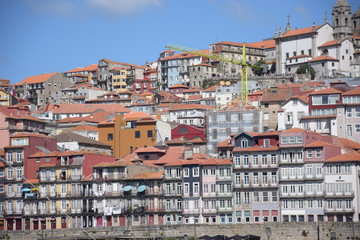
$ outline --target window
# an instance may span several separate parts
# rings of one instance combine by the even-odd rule
[[[320,158],[321,156],[321,149],[316,149],[315,152],[315,156],[316,158]]]
[[[275,192],[272,192],[272,202],[277,202],[278,201],[277,192],[273,191]]]
[[[184,168],[184,177],[189,177],[189,168]]]
[[[346,111],[346,117],[352,117],[352,108],[347,108]]]
[[[147,132],[147,136],[148,138],[152,138],[153,136],[153,131],[152,130],[148,130]]]
[[[360,117],[360,107],[355,107],[355,117]]]
[[[253,165],[257,166],[258,164],[258,155],[253,155]]]
[[[311,149],[308,149],[307,152],[307,158],[312,158],[313,156],[312,157],[313,154]]]
[[[355,131],[356,133],[360,133],[360,124],[355,124]]]
[[[265,148],[270,147],[270,140],[268,139],[264,139],[264,146]]]
[[[248,192],[244,192],[244,204],[250,204],[250,193]]]
[[[193,187],[194,188],[193,191],[196,195],[197,194],[199,193],[199,183],[192,183],[194,184]]]
[[[109,133],[107,136],[108,141],[113,141],[113,134]]]
[[[263,192],[263,202],[268,202],[269,200],[268,196],[268,192]]]
[[[140,138],[140,131],[135,131],[135,138]]]
[[[253,194],[254,198],[253,201],[255,202],[259,202],[260,200],[259,196],[259,192],[254,192]]]
[[[198,177],[199,175],[199,167],[194,167],[193,170],[193,175],[194,177]]]
[[[241,142],[241,148],[247,148],[248,146],[248,140],[246,139],[242,139]]]
[[[347,136],[352,136],[352,125],[347,125],[346,128],[346,132]]]
[[[249,155],[244,155],[243,158],[243,164],[245,165],[249,165]]]
[[[236,166],[240,166],[240,155],[235,155],[234,160],[234,165]]]

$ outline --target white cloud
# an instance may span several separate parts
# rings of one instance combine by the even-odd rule
[[[45,0],[26,0],[25,2],[33,11],[37,12],[56,13],[54,14],[65,15],[70,13],[73,11],[73,7],[72,3],[64,0],[51,0],[53,1]]]
[[[160,6],[162,2],[162,0],[86,0],[88,5],[96,10],[100,11],[105,14],[107,15],[109,14],[113,16],[131,15],[139,12],[150,6]]]

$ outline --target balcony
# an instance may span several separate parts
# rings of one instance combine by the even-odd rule
[[[321,192],[317,191],[313,191],[311,192],[305,191],[304,193],[304,197],[323,197],[324,195],[324,191],[319,191]]]
[[[327,198],[354,198],[355,194],[354,196],[354,191],[348,192],[343,191],[339,192],[334,191],[332,192],[326,192],[325,190],[324,197]]]
[[[233,212],[233,208],[231,207],[222,207],[224,208],[220,207],[217,207],[217,212]]]
[[[175,191],[177,190],[173,191],[166,191],[164,195],[165,197],[172,196],[182,196],[182,192],[180,191]],[[150,195],[149,193],[148,195]]]
[[[40,182],[55,182],[56,180],[56,178],[54,177],[41,177],[40,180]]]
[[[216,197],[217,196],[216,192],[203,192],[202,197],[210,197],[208,198]]]
[[[182,212],[184,214],[200,214],[200,209],[183,209]]]
[[[281,191],[280,194],[280,198],[302,198],[304,197],[304,193],[285,193]]]
[[[218,192],[216,194],[217,197],[232,197],[233,195],[233,193],[231,192],[226,192],[222,193]]]
[[[325,206],[324,212],[327,213],[354,213],[355,211],[355,207],[348,208],[341,206],[343,207],[338,207],[334,206],[333,208],[329,208],[328,206]]]
[[[214,208],[215,209],[203,209],[202,212],[204,214],[213,214],[217,212],[218,211]]]
[[[224,176],[216,175],[216,181],[232,181],[233,180],[231,175],[229,176]]]
[[[165,212],[181,212],[182,210],[183,209],[176,207],[178,206],[168,206],[170,207],[165,207]]]

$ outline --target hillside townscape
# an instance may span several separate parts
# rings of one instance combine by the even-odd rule
[[[92,236],[86,229],[109,227],[129,230],[134,227],[178,226],[247,225],[264,227],[263,239],[271,237],[271,227],[285,223],[350,223],[348,230],[335,233],[330,228],[327,239],[360,239],[359,225],[360,207],[360,6],[350,6],[346,0],[337,0],[332,8],[331,19],[325,18],[322,24],[293,29],[289,21],[284,29],[279,28],[272,38],[247,43],[222,41],[212,43],[200,50],[189,50],[185,47],[169,45],[157,56],[149,56],[158,60],[139,65],[103,58],[88,66],[77,67],[64,72],[46,73],[27,77],[21,81],[13,84],[8,79],[0,79],[0,230],[9,235],[28,230],[36,231],[84,229],[84,235]],[[312,239],[302,227],[298,239]],[[196,232],[180,234],[199,237]]]

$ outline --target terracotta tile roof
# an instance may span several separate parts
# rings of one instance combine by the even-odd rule
[[[135,153],[145,153],[156,152],[165,153],[165,151],[163,150],[161,150],[153,146],[148,146],[150,147],[138,148],[139,149],[135,150]]]
[[[332,144],[327,142],[320,141],[317,141],[313,142],[305,146],[307,148],[313,148],[322,147],[329,146],[334,147],[336,146]]]
[[[231,139],[229,139],[219,142],[217,146],[221,148],[222,147],[233,147],[235,146],[231,145]]]
[[[92,64],[86,67],[78,67],[64,73],[80,72],[85,71],[93,72],[91,71],[97,71],[98,69],[98,64]]]
[[[312,57],[310,55],[304,54],[303,55],[299,55],[290,57],[288,58],[289,60],[292,59],[303,58],[308,57]]]
[[[0,105],[0,113],[2,113],[6,116],[4,117],[7,118],[21,120],[26,120],[40,122],[44,123],[44,121],[36,117],[31,115],[31,112],[28,112],[25,108],[21,107],[11,106],[6,106]]]
[[[146,113],[142,112],[128,112],[130,113],[125,113],[124,115],[124,119],[139,118],[143,118],[148,117],[152,118],[152,116]]]
[[[38,158],[49,157],[55,157],[60,155],[62,153],[58,151],[52,151],[54,152],[47,153],[40,151],[37,152],[29,156],[29,158],[33,158],[40,157]]]
[[[262,48],[262,47],[258,45],[260,44],[248,43],[241,43],[226,41],[222,41],[214,44],[219,45],[230,45],[242,47],[244,45],[249,48]]]
[[[342,94],[344,96],[359,95],[360,95],[360,86],[357,87],[351,90],[347,91]]]
[[[291,30],[281,35],[283,36],[280,37],[287,37],[306,34],[313,32],[314,30],[316,31],[323,25],[316,25],[318,26],[303,28],[299,29]]]
[[[343,154],[333,157],[329,159],[326,159],[325,162],[355,162],[353,161],[359,162],[360,160],[360,153],[354,151],[354,152],[349,153],[345,154]]]
[[[73,123],[82,122],[97,123],[101,122],[114,115],[112,113],[101,111],[99,111],[85,117],[74,117],[61,119],[57,121],[58,124],[65,123]]]
[[[193,144],[198,143],[206,143],[206,140],[199,137],[195,137],[192,139],[187,139],[184,137],[179,137],[181,138],[177,138],[171,139],[167,141],[166,140],[166,144],[172,145],[173,144],[178,144],[195,143]]]
[[[202,90],[196,87],[194,88],[190,88],[183,91],[183,93],[188,93],[199,92]]]
[[[264,148],[266,147],[256,145],[256,146],[245,148],[240,148],[238,147],[234,148],[233,152],[255,152],[272,151],[276,151],[280,148],[277,146],[271,146],[267,148]]]
[[[274,39],[270,39],[268,40],[261,41],[259,42],[255,42],[251,43],[252,45],[257,47],[258,48],[267,49],[271,48],[275,48],[275,41]]]
[[[160,171],[160,172],[151,173],[147,172],[137,174],[131,177],[128,177],[128,179],[162,179],[164,176],[164,171]]]
[[[193,154],[186,159],[208,159],[212,158],[210,155],[201,153],[195,153]]]
[[[175,51],[168,49],[164,51],[159,54],[166,53],[175,53]]]
[[[4,166],[4,162],[2,161],[0,161],[0,168],[3,168]]]
[[[314,58],[310,60],[310,62],[323,61],[339,61],[339,60],[334,58],[330,56],[320,56],[315,58]]]
[[[179,159],[179,160],[166,164],[165,167],[174,166],[194,165],[230,165],[232,164],[232,160],[230,159],[220,159],[210,158],[208,159],[200,159],[182,160]]]
[[[340,138],[340,140],[344,147],[349,149],[360,150],[360,143],[358,142],[353,141],[349,139],[344,138]]]
[[[208,88],[203,90],[203,92],[215,92],[218,86],[219,88],[219,85],[218,85],[214,85]]]
[[[50,111],[56,114],[75,113],[93,113],[98,110],[102,110],[106,112],[124,113],[129,112],[131,110],[127,108],[120,104],[50,104],[45,108],[44,112]]]
[[[331,46],[337,45],[341,43],[341,42],[345,40],[346,39],[339,39],[335,40],[329,41],[325,43],[318,47],[319,48]]]
[[[260,91],[253,92],[248,94],[248,96],[257,95],[262,95],[264,92],[264,90],[260,90]]]
[[[289,88],[279,88],[281,89],[277,89],[276,93],[274,92],[275,93],[268,91],[264,92],[264,93],[262,97],[261,102],[283,102],[287,100],[288,100],[289,97],[291,97],[291,89]]]
[[[337,89],[330,87],[328,88],[322,89],[308,94],[311,95],[318,95],[333,94],[342,94],[343,92]]]
[[[225,159],[209,158],[211,159],[207,159],[200,162],[200,165],[231,165],[232,163],[232,159]]]
[[[71,131],[88,131],[97,132],[99,131],[98,127],[92,125],[82,124],[83,125],[79,125],[74,128],[68,130]]]
[[[42,134],[36,133],[17,133],[15,134],[10,136],[10,138],[28,137],[34,137],[43,138],[50,139],[54,139],[54,137]]]
[[[100,59],[102,60],[109,63],[112,63],[120,65],[129,66],[136,66],[134,64],[124,63],[111,60],[107,59]]]
[[[38,75],[28,77],[22,80],[22,81],[13,85],[17,86],[22,85],[26,83],[27,84],[31,84],[42,83],[44,82],[55,75],[57,73],[55,72],[51,73],[49,73]]]
[[[213,107],[212,106],[197,104],[174,104],[171,106],[171,110],[174,111],[181,110],[202,109],[204,110],[209,109],[213,109]]]
[[[281,132],[282,131],[267,131],[269,132],[261,133],[257,133],[257,135],[255,135],[256,137],[269,136],[279,136]]]
[[[169,89],[180,88],[184,88],[189,89],[189,87],[184,85],[178,84],[168,87]]]
[[[185,100],[198,100],[202,99],[202,95],[192,95],[188,96],[189,97]]]
[[[5,156],[5,153],[3,148],[0,148],[0,156]]]

